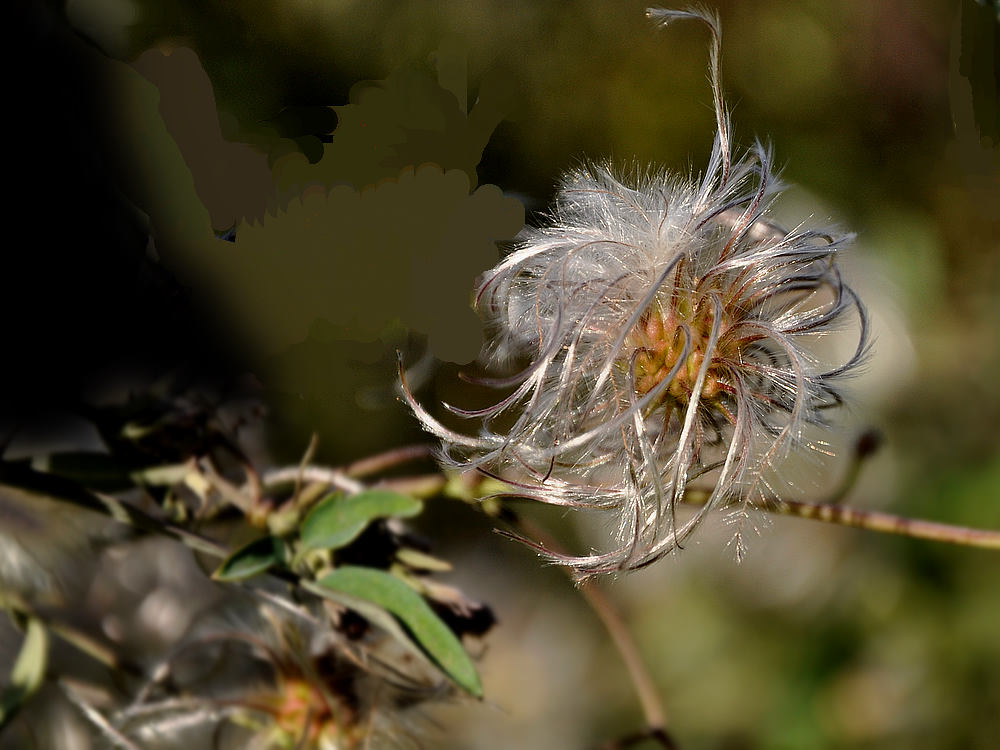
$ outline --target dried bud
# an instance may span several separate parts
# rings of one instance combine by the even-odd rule
[[[572,558],[543,550],[551,558],[576,568],[582,576],[646,566],[681,544],[712,509],[736,502],[745,514],[748,502],[771,492],[765,473],[793,446],[804,443],[803,426],[823,422],[824,410],[840,403],[836,382],[859,363],[867,347],[866,313],[854,292],[842,281],[834,257],[852,238],[824,229],[784,230],[765,217],[779,189],[769,149],[758,143],[739,160],[732,157],[728,120],[719,80],[720,32],[718,19],[702,11],[649,10],[649,17],[664,25],[680,17],[704,21],[712,33],[710,69],[718,131],[707,170],[700,181],[654,172],[628,183],[605,166],[577,170],[564,177],[546,224],[524,230],[515,249],[481,280],[474,299],[490,335],[482,360],[494,368],[515,360],[531,363],[517,375],[487,382],[514,390],[497,404],[477,411],[450,410],[483,423],[480,436],[470,437],[446,428],[406,394],[423,427],[443,440],[445,459],[504,478],[526,496],[554,505],[612,510],[618,514],[617,540],[611,550]],[[856,324],[858,346],[849,361],[825,368],[807,347],[821,335]],[[676,512],[690,484],[709,482],[707,501],[682,522]],[[494,420],[509,411],[516,417],[508,428],[493,430]]]

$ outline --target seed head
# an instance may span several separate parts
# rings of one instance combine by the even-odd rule
[[[721,40],[718,18],[703,11],[651,10],[647,14],[661,26],[681,17],[704,21],[712,35],[710,67],[717,131],[708,167],[699,181],[653,171],[626,181],[605,165],[580,168],[564,176],[546,223],[523,231],[514,250],[480,280],[474,302],[488,329],[482,360],[492,369],[527,362],[517,375],[483,381],[511,392],[496,404],[481,410],[448,409],[483,424],[479,436],[462,435],[440,424],[403,389],[422,426],[442,440],[445,460],[503,478],[523,495],[554,505],[615,511],[618,523],[612,548],[576,558],[538,549],[584,576],[646,566],[682,544],[712,509],[731,504],[743,515],[751,502],[771,493],[766,473],[794,446],[806,443],[802,430],[808,423],[824,424],[823,412],[841,401],[836,383],[863,359],[868,339],[865,312],[855,293],[843,282],[834,259],[851,236],[801,227],[788,232],[767,218],[769,206],[780,190],[769,149],[758,142],[740,159],[733,158],[719,75]],[[819,336],[856,325],[859,343],[849,361],[825,367],[809,348]],[[704,502],[684,521],[676,513],[694,482],[706,486]],[[502,414],[509,426],[494,428]]]

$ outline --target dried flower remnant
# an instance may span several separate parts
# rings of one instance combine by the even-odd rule
[[[403,386],[409,402],[425,429],[441,438],[446,461],[503,478],[521,495],[559,506],[615,511],[618,521],[614,548],[575,558],[540,548],[549,558],[574,567],[581,576],[640,568],[679,547],[712,509],[732,504],[744,519],[752,502],[772,494],[767,472],[796,445],[809,445],[803,427],[824,422],[824,411],[841,402],[837,383],[862,361],[867,347],[867,323],[862,303],[841,278],[835,259],[851,236],[801,227],[788,232],[766,218],[769,206],[782,187],[775,175],[770,149],[758,143],[742,158],[733,159],[728,116],[720,84],[721,35],[718,19],[705,11],[649,10],[647,14],[660,26],[678,19],[700,19],[711,31],[710,75],[718,129],[708,167],[700,181],[652,171],[629,184],[604,165],[579,169],[564,177],[546,224],[522,231],[515,249],[481,280],[474,299],[489,331],[482,362],[498,370],[511,362],[529,362],[517,375],[483,381],[511,393],[489,408],[472,411],[447,407],[458,415],[481,420],[482,432],[474,438],[451,430],[432,417]],[[809,348],[821,335],[856,327],[858,345],[847,362],[825,367]],[[685,519],[677,509],[693,482],[706,485],[706,501]],[[509,426],[493,429],[502,414]]]
[[[145,686],[139,700],[110,718],[123,737],[133,737],[145,747],[203,746],[205,738],[214,738],[213,747],[284,748],[340,750],[419,747],[417,737],[428,722],[420,708],[449,699],[453,695],[446,687],[425,682],[383,660],[394,653],[381,651],[377,640],[354,639],[296,615],[261,605],[258,615],[245,618],[230,617],[232,623],[221,630],[210,625],[196,632],[157,669],[156,679]]]

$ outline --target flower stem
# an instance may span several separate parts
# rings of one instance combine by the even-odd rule
[[[439,473],[393,478],[382,480],[372,485],[376,489],[390,490],[410,495],[415,498],[424,499],[439,495],[447,485],[447,478]]]
[[[297,466],[275,469],[264,473],[261,480],[262,484],[267,488],[272,488],[276,485],[306,482],[322,482],[349,493],[358,493],[365,488],[363,484],[347,476],[342,470],[312,465],[306,466]]]
[[[767,512],[810,519],[873,531],[922,539],[990,549],[1000,550],[1000,530],[979,529],[899,516],[878,511],[861,510],[842,505],[840,501],[850,493],[859,478],[863,465],[880,447],[883,438],[877,430],[867,430],[859,436],[855,444],[852,459],[844,478],[835,491],[823,502],[792,501],[775,498],[753,503],[754,507]]]
[[[860,510],[832,503],[814,503],[773,499],[754,505],[759,509],[777,514],[793,516],[885,533],[907,536],[913,538],[937,541],[996,550],[1000,550],[1000,530],[979,529],[899,516],[877,511]]]
[[[635,737],[643,739],[654,739],[666,750],[676,750],[677,745],[666,731],[667,717],[653,680],[645,665],[637,647],[619,611],[606,592],[593,578],[578,585],[580,593],[608,632],[628,673],[641,706],[646,724],[646,729]],[[539,542],[552,551],[559,551],[560,545],[546,531],[520,514],[512,514],[511,521],[527,536]],[[614,742],[604,747],[616,748],[625,747],[634,743],[630,740]],[[572,580],[572,572],[566,568],[562,569]]]
[[[592,579],[579,584],[581,594],[598,617],[611,637],[631,678],[636,694],[641,705],[647,726],[651,731],[662,730],[666,725],[666,715],[651,676],[647,670],[637,647],[620,613],[603,589]],[[664,747],[674,747],[671,743]]]
[[[400,464],[427,458],[433,455],[433,450],[429,444],[414,444],[403,446],[372,456],[358,460],[343,468],[343,473],[347,476],[355,478],[368,476],[396,466]]]

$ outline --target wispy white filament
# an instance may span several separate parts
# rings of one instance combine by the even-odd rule
[[[486,382],[512,391],[491,408],[455,413],[482,421],[477,437],[452,431],[432,417],[403,386],[406,397],[423,427],[442,440],[445,459],[456,466],[473,467],[509,481],[521,494],[549,504],[616,511],[617,535],[607,550],[573,558],[542,550],[551,558],[574,567],[582,576],[646,566],[681,545],[711,510],[738,499],[750,500],[769,491],[765,473],[802,439],[804,424],[823,423],[823,411],[841,402],[836,381],[856,367],[866,351],[867,319],[857,296],[842,282],[834,257],[851,238],[828,230],[783,230],[765,217],[770,203],[781,190],[768,148],[758,143],[738,161],[733,158],[719,72],[721,37],[718,19],[706,11],[649,10],[648,15],[661,26],[683,17],[703,21],[712,32],[710,71],[718,131],[707,169],[700,181],[654,172],[626,182],[605,165],[578,169],[564,176],[546,224],[523,230],[515,249],[483,278],[476,291],[476,306],[488,328],[482,362],[493,369],[527,363],[516,375]],[[859,345],[849,360],[826,370],[807,349],[809,338],[855,324]],[[694,479],[713,482],[707,501],[682,523],[677,509]],[[509,411],[512,425],[494,430],[494,420]]]

